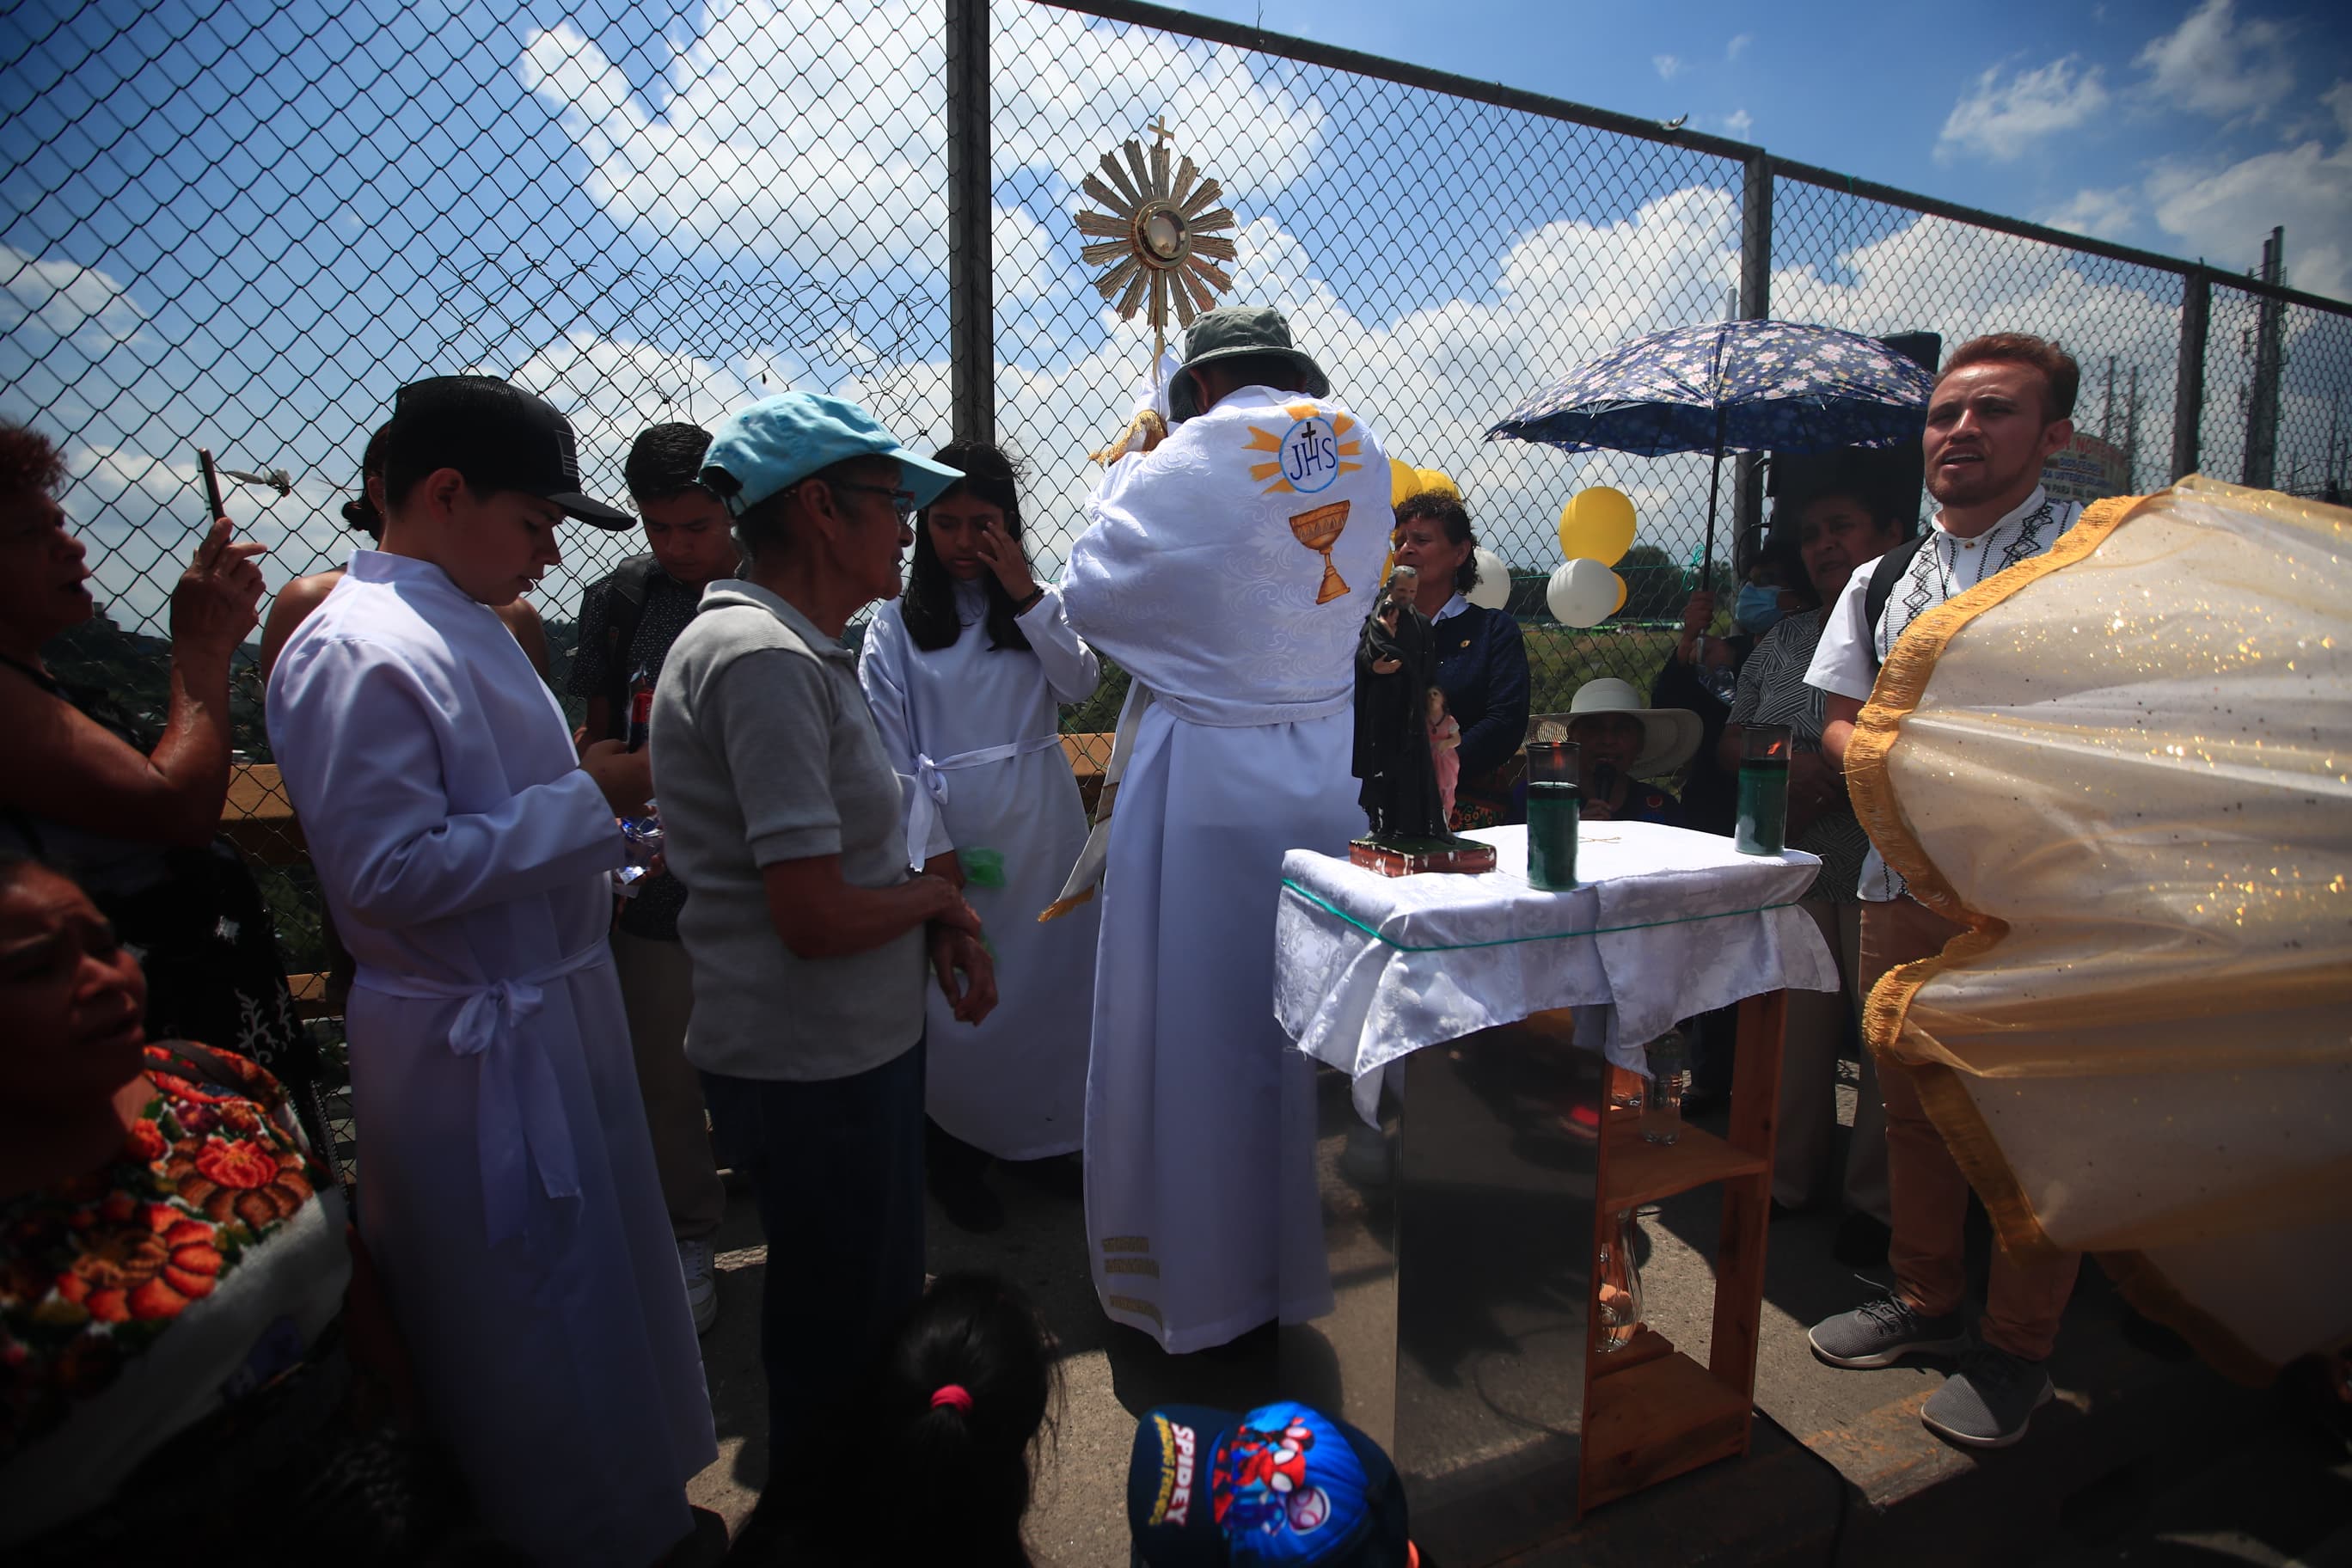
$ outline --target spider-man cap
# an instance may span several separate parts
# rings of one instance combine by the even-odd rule
[[[1393,1466],[1378,1445],[1358,1429],[1296,1402],[1276,1402],[1243,1415],[1205,1407],[1172,1405],[1151,1409],[1139,1423],[1129,1467],[1128,1507],[1136,1568],[1410,1568],[1416,1557],[1408,1539],[1408,1507]]]

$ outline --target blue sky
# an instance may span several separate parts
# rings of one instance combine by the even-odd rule
[[[1752,142],[1800,161],[2001,213],[2027,216],[2239,270],[2254,266],[2270,223],[2287,225],[2290,281],[2338,297],[2352,297],[2352,164],[2345,126],[2325,95],[2352,81],[2352,10],[2339,5],[2106,0],[1981,0],[1964,7],[1883,0],[1815,0],[1794,7],[1737,0],[1642,5],[1573,0],[1447,0],[1441,26],[1423,0],[1189,0],[1181,8],[1660,121],[1688,114],[1692,127]]]
[[[0,21],[0,412],[64,437],[74,483],[66,504],[96,542],[100,590],[129,619],[152,621],[199,518],[193,447],[298,476],[292,497],[240,496],[238,520],[270,548],[274,581],[343,559],[351,542],[335,520],[366,435],[405,379],[471,368],[513,376],[574,416],[591,490],[617,497],[621,457],[645,423],[716,417],[766,390],[833,389],[868,402],[910,443],[949,437],[940,0],[649,0],[587,10],[555,0],[497,8],[437,0],[24,0]],[[1408,461],[1453,472],[1496,548],[1529,570],[1552,565],[1551,520],[1579,486],[1612,483],[1635,497],[1643,539],[1686,554],[1705,533],[1706,465],[1487,444],[1483,431],[1525,396],[1632,335],[1721,318],[1738,262],[1738,165],[1010,0],[995,0],[992,122],[999,432],[1029,463],[1034,541],[1048,569],[1079,521],[1092,447],[1122,422],[1150,345],[1092,289],[1073,220],[1096,157],[1163,114],[1237,213],[1234,298],[1281,305],[1350,403]],[[2352,297],[2352,62],[2318,12],[1983,6],[1966,18],[1861,5],[1787,14],[1730,5],[1659,10],[1454,3],[1437,29],[1406,6],[1280,0],[1265,26],[1753,140],[1807,163],[2241,266],[2271,222],[2287,223],[2292,281]],[[1807,187],[1782,188],[1773,281],[1774,313],[1868,331],[2041,330],[2142,386],[2142,482],[2166,478],[2179,318],[2178,280]],[[2309,468],[2352,415],[2352,325],[2304,313],[2289,324],[2284,447]],[[2236,478],[2248,312],[2217,303],[2203,467]],[[599,536],[547,588],[559,615],[627,538]]]

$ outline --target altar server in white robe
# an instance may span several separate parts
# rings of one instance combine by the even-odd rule
[[[1188,332],[1185,362],[1169,387],[1173,432],[1154,449],[1120,457],[1102,476],[1062,582],[1065,612],[1076,631],[1134,678],[1095,836],[1056,909],[1074,908],[1104,872],[1086,1131],[1087,1216],[1093,1276],[1106,1312],[1179,1353],[1223,1343],[1270,1321],[1300,1321],[1329,1309],[1314,1171],[1311,1067],[1286,1041],[1272,1013],[1276,907],[1283,853],[1300,847],[1339,855],[1367,828],[1351,768],[1354,648],[1390,544],[1388,462],[1373,432],[1329,395],[1328,381],[1272,309],[1234,308],[1204,314]]]
[[[906,592],[878,606],[860,649],[859,678],[891,764],[909,784],[908,843],[915,864],[957,881],[991,934],[999,996],[995,1009],[978,1028],[958,1027],[944,993],[929,993],[927,1112],[944,1133],[1000,1160],[1022,1162],[1070,1153],[1081,1148],[1097,916],[1091,905],[1066,920],[1039,923],[1087,837],[1086,812],[1060,741],[1058,704],[1081,702],[1096,690],[1100,663],[1064,616],[1059,592],[1034,581],[1023,547],[1015,469],[1003,452],[989,443],[959,441],[938,452],[935,460],[965,474],[920,513]],[[933,1149],[929,1179],[953,1218],[1002,1219],[980,1182],[984,1163],[944,1159]],[[950,1173],[965,1187],[943,1190]]]
[[[647,759],[606,742],[576,760],[562,712],[495,612],[560,559],[554,531],[564,514],[617,530],[630,520],[581,494],[569,422],[540,399],[488,377],[443,377],[402,388],[386,444],[387,527],[284,648],[268,689],[269,734],[331,913],[358,965],[347,1017],[354,1112],[364,1143],[363,1237],[384,1278],[432,1418],[498,1538],[539,1563],[640,1568],[657,1561],[693,1528],[683,1488],[717,1451],[699,1355],[655,1167],[610,951],[611,873],[626,854],[614,813],[636,809],[650,789]]]

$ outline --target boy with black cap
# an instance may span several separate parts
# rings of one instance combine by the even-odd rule
[[[358,966],[347,1013],[354,1110],[368,1139],[363,1235],[387,1281],[432,1416],[496,1534],[537,1561],[643,1567],[690,1531],[684,1483],[716,1456],[699,1357],[654,1165],[609,948],[609,873],[625,858],[615,814],[634,811],[650,792],[647,760],[609,742],[575,758],[564,716],[495,613],[560,559],[554,530],[564,515],[618,530],[627,516],[581,494],[572,427],[554,408],[505,382],[464,375],[403,387],[385,444],[386,529],[287,645],[268,685],[268,730],[328,903]]]

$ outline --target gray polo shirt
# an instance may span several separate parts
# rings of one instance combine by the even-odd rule
[[[755,1079],[819,1080],[848,1077],[885,1064],[918,1042],[924,1026],[926,957],[921,927],[875,950],[841,958],[802,960],[783,946],[769,913],[761,868],[780,862],[838,853],[845,879],[856,887],[887,888],[908,879],[901,787],[884,751],[857,680],[855,655],[777,595],[744,580],[720,580],[706,589],[699,612],[671,647],[653,707],[650,746],[669,870],[689,889],[678,929],[694,967],[694,1001],[685,1053],[701,1069]]]

